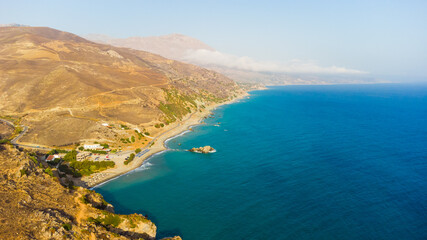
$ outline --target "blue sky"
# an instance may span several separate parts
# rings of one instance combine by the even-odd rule
[[[81,35],[96,33],[109,35],[114,37],[147,36],[181,33],[197,38],[210,45],[219,51],[237,56],[246,56],[256,60],[283,63],[295,60],[314,63],[324,67],[335,66],[363,71],[372,74],[417,77],[427,77],[427,1],[248,1],[96,1],[40,1],[0,0],[0,23],[17,23],[35,26],[47,26]]]

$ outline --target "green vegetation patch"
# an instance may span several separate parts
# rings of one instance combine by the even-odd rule
[[[60,153],[69,153],[69,151],[60,149],[53,149],[46,154],[51,155],[52,155]]]
[[[104,216],[103,217],[99,216],[100,217],[94,218],[92,217],[88,218],[88,221],[96,224],[97,225],[101,225],[107,227],[118,227],[119,225],[123,220],[119,215],[104,212]]]
[[[99,144],[102,146],[106,149],[110,148],[109,147],[109,145],[105,143],[103,144]]]
[[[129,127],[123,124],[119,124],[121,125],[119,126],[125,130],[129,130]]]
[[[44,172],[49,175],[49,176],[54,177],[53,173],[50,167],[49,167],[45,169]]]
[[[155,127],[158,128],[164,127],[164,124],[162,123],[158,124],[155,124]],[[190,110],[190,112],[191,112],[191,111]]]
[[[166,95],[166,103],[161,103],[158,107],[165,115],[163,121],[168,124],[177,120],[178,119],[182,119],[182,117],[191,112],[191,108],[197,108],[197,105],[195,101],[196,97],[194,96],[184,94],[180,93],[176,89],[172,88],[173,89],[163,89]],[[162,127],[159,123],[159,125],[154,126],[158,128]]]
[[[83,176],[88,176],[92,174],[93,173],[103,171],[109,168],[115,167],[115,163],[112,161],[93,161],[85,160],[83,161],[75,161],[70,163],[70,166],[80,174]]]
[[[67,162],[71,162],[76,161],[77,151],[75,150],[73,150],[69,152],[64,156],[63,160]]]

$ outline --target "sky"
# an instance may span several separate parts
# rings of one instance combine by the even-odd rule
[[[236,59],[244,62],[253,62],[257,66],[273,66],[285,71],[295,65],[297,70],[303,68],[347,72],[349,74],[369,74],[427,78],[427,1],[377,1],[373,0],[343,1],[238,1],[232,0],[220,1],[168,1],[164,0],[150,1],[100,1],[96,0],[84,1],[42,1],[0,0],[0,24],[16,23],[34,26],[46,26],[81,35],[94,34],[104,34],[118,38],[134,36],[155,36],[175,33],[179,33],[199,39],[229,57],[228,60]]]

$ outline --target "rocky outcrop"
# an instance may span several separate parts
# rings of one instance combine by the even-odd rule
[[[175,236],[173,237],[169,237],[161,239],[162,240],[181,240],[183,239],[179,236]]]
[[[201,153],[207,154],[205,153],[212,153],[216,151],[215,149],[210,146],[203,146],[205,147],[193,148],[188,151],[192,152]]]
[[[103,199],[102,195],[93,191],[90,191],[89,193],[85,195],[85,201],[90,204],[94,207],[98,209],[105,210],[109,212],[114,213],[114,207]]]

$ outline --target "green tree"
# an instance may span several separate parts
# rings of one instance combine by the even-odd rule
[[[142,149],[138,148],[135,150],[135,154],[136,152],[137,154],[141,152],[141,150]]]
[[[128,159],[128,160],[125,161],[124,164],[127,165],[134,160],[135,156],[135,154],[133,153],[131,153]]]
[[[72,151],[67,153],[64,157],[63,159],[65,160],[63,161],[72,162],[76,161],[77,152],[76,150],[72,150]]]

